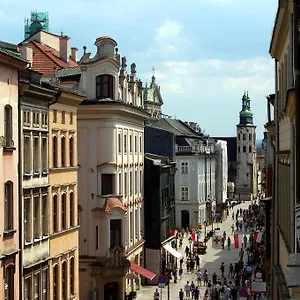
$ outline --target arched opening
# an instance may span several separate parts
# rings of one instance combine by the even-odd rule
[[[190,214],[188,210],[182,210],[181,213],[181,224],[182,228],[187,229],[185,228],[190,227]]]
[[[55,136],[53,136],[53,142],[52,140],[53,146],[52,144],[53,149],[52,152],[53,150],[52,156],[52,160],[53,168],[56,168],[57,166],[57,155],[58,157],[57,148],[57,137]]]
[[[13,127],[12,120],[12,108],[10,105],[6,105],[5,108],[4,125],[5,125],[4,136],[5,140],[4,141],[6,146],[8,147],[13,146],[12,143],[12,132],[13,130],[12,125]]]
[[[112,300],[119,299],[118,296],[119,285],[118,282],[106,282],[104,286],[104,300]]]

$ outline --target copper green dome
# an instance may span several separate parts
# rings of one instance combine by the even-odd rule
[[[248,91],[247,94],[245,92],[242,98],[242,109],[239,114],[240,120],[239,126],[240,125],[253,125],[253,114],[251,110],[250,103],[251,101],[248,95]]]

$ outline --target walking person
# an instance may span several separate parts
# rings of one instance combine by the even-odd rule
[[[197,274],[197,285],[200,286],[201,286],[201,282],[202,276],[200,269]]]
[[[183,271],[182,265],[181,267],[180,265],[179,271],[179,275],[180,281],[182,279]]]
[[[184,293],[182,288],[180,288],[179,295],[179,300],[183,300],[184,298]]]
[[[154,300],[159,300],[160,298],[160,293],[157,288],[156,291],[154,293]]]
[[[225,269],[224,262],[221,263],[220,271],[221,269],[222,278],[224,278],[224,273]]]
[[[200,296],[200,291],[197,285],[194,290],[194,298],[195,300],[199,300],[199,298],[201,295]]]
[[[190,299],[191,293],[190,295],[191,290],[191,286],[188,280],[184,288],[184,289],[186,293],[186,298],[189,299]]]

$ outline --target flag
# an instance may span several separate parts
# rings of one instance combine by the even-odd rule
[[[243,240],[243,235],[241,234],[234,234],[234,244],[235,248],[242,248]]]
[[[260,243],[262,239],[263,232],[261,231],[255,231],[254,234],[254,241],[258,243]]]
[[[198,234],[196,233],[192,233],[192,241],[197,242],[198,240]]]

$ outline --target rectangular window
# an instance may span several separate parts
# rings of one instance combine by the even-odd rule
[[[143,151],[143,139],[141,135],[140,137],[140,153],[144,152]]]
[[[57,121],[57,110],[53,110],[53,122],[56,123]]]
[[[249,146],[249,153],[252,153],[252,146]]]
[[[35,275],[34,273],[34,299],[40,299],[40,273],[36,273]]]
[[[34,196],[34,203],[33,201],[34,207],[34,239],[39,239],[40,237],[40,228],[41,224],[40,219],[40,199],[39,194],[38,196]]]
[[[110,220],[110,248],[112,248],[115,246],[121,246],[121,235],[122,223],[120,219],[116,219],[114,220]]]
[[[101,174],[101,194],[104,195],[109,195],[114,194],[114,175],[112,174]]]
[[[66,193],[63,193],[61,199],[61,229],[63,230],[67,229],[66,214]]]
[[[75,260],[73,256],[70,260],[70,291],[71,295],[75,295]]]
[[[25,277],[24,284],[24,300],[32,300],[32,277],[27,277],[26,279]]]
[[[253,134],[249,133],[249,141],[253,140],[252,139],[252,135]]]
[[[184,201],[188,201],[189,199],[189,188],[187,187],[182,187],[181,190],[181,200]]]
[[[109,98],[114,99],[113,87],[113,83],[114,81],[113,76],[109,75],[100,75],[96,77],[96,98],[98,99]]]
[[[42,170],[43,172],[47,172],[48,168],[48,154],[47,137],[42,137],[42,154],[41,152],[42,160]]]
[[[4,230],[12,230],[13,228],[13,183],[10,181],[5,183],[4,200]]]
[[[70,112],[70,124],[73,124],[73,112]]]
[[[67,281],[68,283],[67,276],[67,264],[65,261],[62,265],[62,300],[67,300]]]
[[[119,176],[118,181],[119,186],[118,191],[121,196],[122,192],[122,173],[119,173],[118,178]]]
[[[181,174],[188,174],[188,162],[182,162],[181,165]]]
[[[95,248],[98,249],[99,249],[99,228],[100,227],[96,226],[95,231]]]
[[[31,123],[31,112],[29,111],[23,111],[23,126],[28,127],[30,127]]]
[[[61,123],[64,124],[65,124],[65,111],[62,111],[61,114]]]
[[[5,281],[4,285],[5,293],[5,300],[13,300],[14,298],[14,268],[11,266],[5,268]]]
[[[75,138],[71,137],[69,139],[69,161],[70,159],[69,164],[70,166],[74,166],[74,139]]]
[[[46,300],[48,299],[47,295],[48,297],[47,289],[48,291],[47,287],[48,273],[48,269],[43,269],[42,274],[42,300]]]
[[[139,172],[135,171],[135,176],[134,174],[135,179],[134,181],[135,183],[135,187],[134,188],[136,195],[138,191],[138,173]]]
[[[66,166],[66,139],[63,135],[61,138],[61,166],[64,167]]]
[[[137,141],[137,137],[135,134],[134,139],[134,150],[136,154],[138,151]]]
[[[53,233],[58,232],[58,197],[57,195],[53,195],[53,204],[52,202],[53,208],[52,207],[53,211],[52,214],[53,222]]]
[[[246,140],[246,134],[244,132],[243,136],[243,140]]]
[[[24,234],[25,242],[31,242],[32,240],[32,221],[31,202],[31,198],[24,198]]]
[[[43,195],[42,196],[42,234],[43,236],[47,236],[49,232],[48,231],[48,196],[49,195],[45,194]]]
[[[10,105],[6,105],[5,107],[4,126],[5,127],[4,132],[4,138],[5,146],[9,147],[13,146],[13,127],[12,112],[12,108]]]
[[[33,146],[34,148],[33,167],[34,173],[38,174],[40,171],[40,148],[39,137],[34,136],[33,140],[34,140]]]
[[[134,194],[133,193],[133,174],[131,170],[130,172],[129,184],[130,186],[130,195]]]
[[[75,210],[75,201],[74,192],[71,192],[70,195],[70,226],[73,227],[76,225],[75,222],[75,214],[74,216]]]
[[[141,169],[140,171],[140,193],[142,193],[143,185],[143,174]]]
[[[127,197],[128,193],[128,186],[127,173],[124,173],[124,189],[125,197]]]
[[[31,138],[29,136],[25,136],[24,139],[24,173],[27,174],[31,174],[31,155],[32,151],[31,144]]]
[[[124,137],[124,153],[127,153],[127,134],[125,134]]]
[[[130,134],[129,137],[129,150],[131,154],[132,152],[132,134]]]
[[[241,136],[242,135],[238,134],[238,140],[240,140]]]
[[[121,153],[122,151],[122,144],[121,133],[118,133],[118,152]]]

